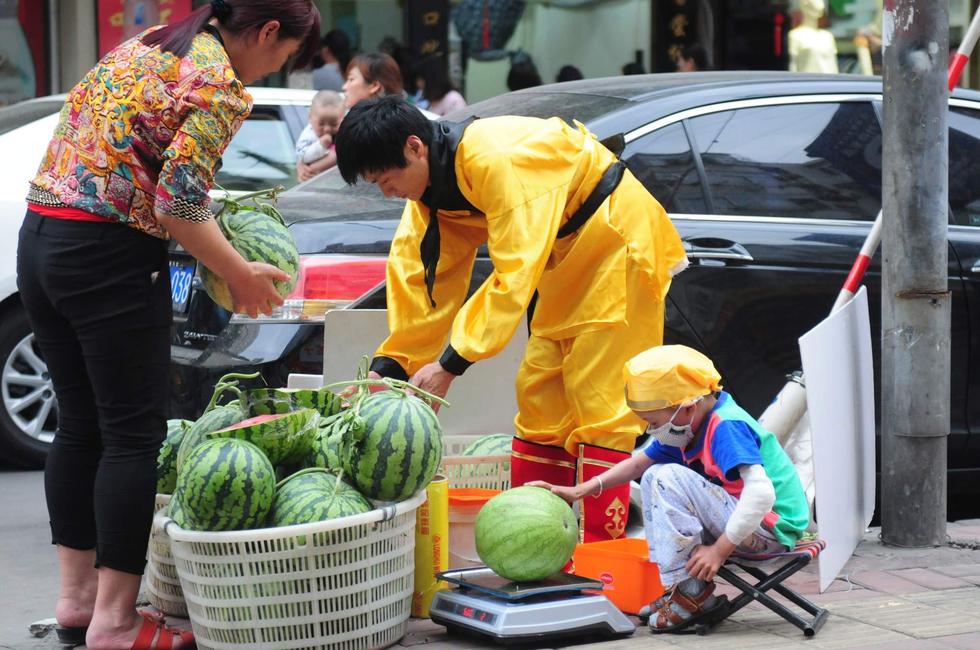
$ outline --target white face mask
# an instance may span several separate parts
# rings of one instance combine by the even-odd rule
[[[659,427],[648,426],[647,432],[652,438],[656,440],[662,445],[684,449],[693,440],[694,434],[691,422],[685,425],[677,425],[673,424],[673,420],[684,405],[682,403],[674,412],[669,420]],[[695,403],[699,402],[702,398],[698,398]]]

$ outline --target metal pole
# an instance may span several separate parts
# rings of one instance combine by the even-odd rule
[[[49,74],[49,93],[56,94],[61,92],[61,50],[59,45],[60,29],[60,13],[58,4],[58,0],[48,0],[48,32],[49,54],[50,59],[48,64]]]
[[[945,543],[947,447],[950,395],[950,303],[947,250],[948,188],[947,71],[948,51],[948,3],[931,0],[886,0],[883,18],[884,78],[883,213],[889,215],[883,226],[882,345],[882,440],[882,487],[881,504],[882,538],[885,543],[903,546],[935,546]]]

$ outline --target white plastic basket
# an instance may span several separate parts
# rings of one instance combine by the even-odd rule
[[[449,488],[478,488],[504,490],[510,489],[510,468],[511,456],[507,454],[488,456],[461,456],[462,451],[470,444],[481,437],[473,435],[449,435],[443,437],[443,454],[441,473],[448,478]]]
[[[351,517],[287,527],[227,532],[199,532],[183,530],[169,519],[163,523],[171,545],[198,649],[206,650],[280,650],[310,648],[329,650],[372,650],[390,646],[403,638],[410,613],[414,579],[415,513],[426,497],[424,490],[411,499]]]
[[[187,617],[187,609],[175,564],[171,552],[170,540],[161,524],[164,518],[155,516],[150,535],[147,557],[148,561],[145,573],[145,595],[152,606],[168,615]],[[171,496],[157,493],[155,503],[155,514],[165,510],[169,504]]]
[[[465,456],[443,457],[441,473],[447,478],[450,488],[481,488],[505,491],[510,488],[510,471],[511,455],[495,455],[493,456]]]

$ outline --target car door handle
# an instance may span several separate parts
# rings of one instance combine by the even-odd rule
[[[683,240],[687,256],[691,259],[711,259],[751,262],[755,260],[745,247],[739,243],[724,239],[706,238],[692,238]]]

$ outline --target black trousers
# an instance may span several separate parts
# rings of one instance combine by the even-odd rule
[[[78,550],[96,549],[97,565],[135,574],[143,573],[156,485],[156,457],[165,435],[168,401],[169,333],[172,315],[166,242],[120,224],[71,221],[44,217],[29,210],[20,231],[17,260],[18,288],[38,345],[50,373],[58,403],[58,428],[45,466],[45,488],[53,543]]]

